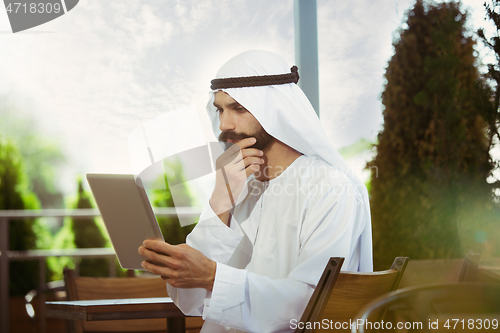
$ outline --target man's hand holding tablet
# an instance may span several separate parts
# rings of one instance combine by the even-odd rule
[[[153,274],[160,275],[164,281],[174,287],[181,288],[203,288],[212,291],[216,269],[216,262],[209,259],[199,251],[186,244],[175,245],[171,245],[161,240],[147,239],[138,250],[139,254],[146,258],[142,263],[142,267]]]

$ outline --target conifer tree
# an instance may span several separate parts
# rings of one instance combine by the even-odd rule
[[[13,210],[36,209],[40,206],[37,198],[29,189],[23,163],[19,152],[10,140],[0,137],[0,210]],[[9,291],[11,296],[17,296],[24,295],[30,290],[36,288],[39,280],[38,273],[38,263],[35,261],[14,261],[10,263],[10,282]],[[32,250],[37,248],[37,236],[35,230],[40,228],[37,221],[33,221],[33,219],[26,219],[22,220],[13,220],[9,222],[9,250],[20,251]]]
[[[74,241],[76,248],[99,248],[106,247],[107,241],[103,235],[94,218],[73,218],[71,221],[71,225],[74,235]],[[80,261],[79,268],[79,274],[82,276],[107,276],[109,273],[109,264],[107,259],[103,258],[85,258]],[[82,180],[78,179],[78,193],[77,202],[75,208],[79,209],[88,208],[93,208],[89,195],[83,188]]]
[[[489,149],[486,114],[491,110],[491,92],[487,85],[480,79],[473,53],[474,40],[465,31],[466,14],[461,12],[458,3],[425,4],[423,0],[417,0],[413,8],[408,14],[407,27],[400,32],[400,37],[394,44],[395,53],[390,60],[385,74],[386,84],[382,95],[384,126],[378,137],[377,155],[368,165],[372,172],[370,195],[372,214],[375,269],[386,269],[396,256],[408,256],[414,259],[462,257],[468,251],[481,251],[481,244],[470,238],[487,227],[478,224],[492,210],[491,191],[485,180],[492,171]]]
[[[496,32],[489,39],[485,34],[484,28],[479,29],[477,33],[482,43],[494,53],[496,62],[487,65],[488,69],[486,76],[490,84],[494,87],[493,102],[492,107],[488,109],[484,116],[488,123],[489,129],[489,143],[490,149],[500,142],[500,136],[498,128],[500,117],[500,36],[500,0],[491,0],[491,4],[484,3],[488,19],[493,22],[493,23],[496,28]],[[494,188],[500,188],[500,181],[497,181],[491,185]],[[494,166],[497,170],[500,166],[500,160],[496,160]]]
[[[178,161],[169,161],[168,163],[164,161],[164,168],[165,172],[163,181],[165,185],[165,189],[155,189],[151,191],[150,198],[154,207],[175,207],[174,200],[170,189],[169,184],[175,183],[183,187],[182,190],[178,190],[177,193],[176,202],[178,206],[187,207],[191,206],[191,202],[192,202],[188,187],[184,182],[182,168],[182,164]],[[179,219],[175,216],[162,217],[158,216],[157,219],[165,241],[174,245],[184,243],[187,235],[191,232],[195,225],[193,224],[182,227],[180,224]]]

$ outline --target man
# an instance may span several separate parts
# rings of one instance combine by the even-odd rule
[[[247,51],[229,60],[217,73],[217,79],[212,81],[212,96],[207,107],[216,134],[223,141],[233,145],[217,159],[216,184],[212,195],[197,225],[187,239],[187,244],[174,246],[158,241],[147,240],[138,251],[148,259],[143,263],[145,268],[166,280],[169,294],[183,312],[190,315],[202,315],[205,320],[202,332],[291,332],[290,320],[299,320],[329,258],[333,256],[345,257],[343,269],[351,271],[372,271],[371,227],[367,191],[329,142],[311,105],[296,83],[299,77],[294,66],[291,73],[285,61],[276,54],[265,51]]]

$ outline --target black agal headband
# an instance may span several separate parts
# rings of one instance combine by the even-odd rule
[[[268,75],[257,76],[239,77],[226,78],[214,79],[211,82],[211,89],[213,90],[229,88],[236,88],[258,86],[274,85],[278,85],[292,83],[297,83],[299,79],[298,69],[296,65],[291,68],[291,73],[286,74]]]

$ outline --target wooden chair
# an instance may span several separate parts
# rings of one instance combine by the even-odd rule
[[[317,286],[294,333],[303,333],[324,332],[338,330],[350,330],[350,327],[346,326],[342,327],[342,323],[348,323],[356,314],[361,308],[374,299],[381,295],[397,289],[409,259],[406,257],[397,257],[392,265],[391,269],[377,272],[339,272],[345,258],[333,257],[329,261]],[[327,327],[322,326],[323,323],[328,323]]]
[[[487,283],[496,284],[500,283],[500,266],[496,265],[479,265],[480,254],[475,253],[467,255],[464,261],[462,271],[460,275],[459,282],[466,282]]]
[[[477,273],[480,256],[480,254],[478,253],[473,253],[466,255],[466,256],[463,263],[461,272],[458,281],[459,283],[466,282],[471,282],[475,281]]]
[[[77,300],[108,299],[135,298],[160,297],[169,297],[166,288],[165,283],[160,277],[138,277],[116,278],[80,277],[75,276],[73,270],[65,268],[64,271],[64,278],[68,301]],[[167,319],[136,319],[132,320],[88,321],[72,321],[73,328],[75,333],[92,332],[167,332]],[[192,333],[199,332],[203,323],[202,317],[186,317],[186,332]]]
[[[469,284],[465,283],[445,284],[442,283],[404,288],[384,295],[367,304],[356,316],[353,320],[355,324],[352,328],[352,333],[365,333],[374,331],[385,330],[408,332],[464,332],[477,331],[482,329],[486,331],[496,330],[500,327],[499,323],[500,311],[500,285],[482,284]],[[380,312],[390,307],[395,314],[392,321],[385,320],[383,325],[378,319]]]
[[[483,265],[478,265],[481,255],[478,253],[470,253],[463,259],[427,259],[413,260],[409,262],[404,275],[401,281],[399,288],[413,287],[423,285],[438,283],[448,283],[453,284],[459,282],[473,282],[488,281],[492,282],[491,278],[495,279],[496,275],[500,274],[500,263],[499,259],[487,259],[482,261]]]
[[[435,283],[457,283],[458,280],[464,265],[464,258],[458,258],[456,259],[412,259],[408,264],[406,268],[405,273],[400,283],[399,287],[400,289],[410,287]]]

